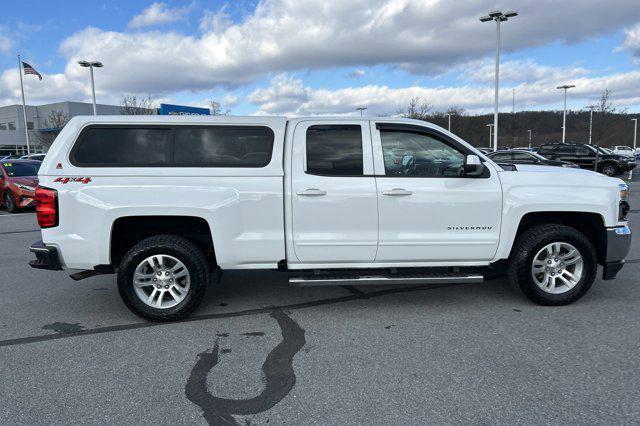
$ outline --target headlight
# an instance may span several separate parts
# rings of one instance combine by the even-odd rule
[[[17,187],[23,190],[30,191],[35,191],[35,188],[30,186],[20,184],[16,184]]]
[[[619,221],[626,221],[628,213],[630,210],[630,206],[628,202],[629,189],[627,184],[619,184],[620,197],[619,208]]]

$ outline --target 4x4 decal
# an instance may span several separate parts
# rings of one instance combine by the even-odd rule
[[[84,184],[88,184],[92,180],[91,177],[59,177],[54,180],[54,182],[58,182],[64,184],[66,184],[70,182],[79,182]]]

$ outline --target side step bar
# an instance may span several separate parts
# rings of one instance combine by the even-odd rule
[[[359,275],[355,274],[345,275],[334,274],[301,276],[289,277],[289,283],[293,286],[329,286],[334,285],[338,286],[349,285],[387,285],[428,284],[455,283],[472,283],[483,282],[484,276],[477,274],[451,273],[435,273],[427,274],[365,274]]]

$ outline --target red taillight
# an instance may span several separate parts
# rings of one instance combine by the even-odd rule
[[[38,225],[42,228],[48,228],[58,226],[58,214],[57,191],[49,188],[38,186],[35,192],[36,209]]]

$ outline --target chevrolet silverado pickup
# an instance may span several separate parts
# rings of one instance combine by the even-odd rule
[[[580,169],[521,165],[502,167],[451,132],[426,122],[400,118],[125,116],[73,117],[55,140],[40,169],[35,199],[42,240],[32,245],[32,267],[68,271],[75,280],[103,273],[117,273],[118,290],[127,308],[151,322],[183,319],[197,308],[209,284],[227,270],[278,270],[296,286],[475,282],[502,274],[531,300],[544,305],[571,304],[586,293],[594,281],[600,264],[603,280],[613,279],[622,267],[630,246],[628,187],[622,180]]]

